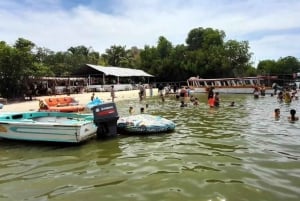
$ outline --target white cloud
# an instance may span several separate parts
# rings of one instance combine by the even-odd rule
[[[271,0],[266,0],[262,3],[258,0],[241,1],[217,0],[213,1],[183,0],[164,1],[160,0],[138,1],[133,0],[113,1],[114,5],[109,7],[113,9],[106,13],[103,5],[99,11],[96,1],[92,2],[89,7],[88,2],[68,9],[62,7],[63,1],[53,1],[45,0],[41,3],[32,7],[32,0],[28,0],[22,4],[17,1],[0,2],[0,39],[12,44],[20,37],[28,39],[40,46],[56,51],[66,51],[70,46],[84,45],[102,53],[113,44],[129,47],[136,46],[141,48],[145,45],[155,45],[159,36],[163,35],[175,45],[184,43],[188,33],[191,29],[198,27],[211,27],[215,29],[224,30],[228,39],[249,41],[255,60],[268,59],[277,59],[288,55],[298,57],[300,53],[295,44],[299,44],[300,40],[299,34],[300,30],[298,19],[300,19],[300,1],[294,0],[285,1]]]

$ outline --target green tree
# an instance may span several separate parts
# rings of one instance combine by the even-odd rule
[[[258,73],[265,75],[267,74],[272,75],[281,75],[288,74],[292,75],[293,73],[298,72],[300,71],[300,63],[297,59],[297,58],[290,56],[286,56],[288,57],[279,58],[277,61],[273,60],[263,60],[258,63],[257,69]]]
[[[277,68],[279,69],[279,73],[282,74],[292,74],[300,71],[300,62],[295,57],[291,56],[286,56],[288,57],[280,58],[277,62]]]
[[[201,27],[193,29],[188,33],[188,38],[187,36],[186,42],[188,46],[188,50],[193,51],[193,50],[204,49],[208,49],[212,46],[218,46],[223,45],[223,42],[225,37],[225,33],[224,31],[214,30],[211,28],[207,28],[205,29]]]
[[[14,46],[12,47],[3,42],[0,43],[0,73],[1,71],[0,91],[1,95],[5,97],[10,98],[20,97],[26,90],[26,84],[28,77],[34,75],[34,56],[32,51],[35,46],[31,41],[21,38],[19,38],[16,42]]]
[[[124,59],[128,59],[128,56],[125,48],[127,47],[123,46],[118,46],[114,45],[107,49],[106,49],[105,53],[101,55],[101,56],[108,65],[113,66],[122,66],[122,60],[124,65]]]
[[[249,45],[248,41],[243,41],[239,42],[234,40],[230,40],[226,42],[224,47],[225,49],[224,65],[225,69],[231,68],[232,74],[233,77],[245,76],[245,72],[247,72],[247,69],[250,65],[250,61],[252,54],[249,50]]]
[[[267,75],[265,74],[276,75],[280,73],[279,71],[279,68],[277,66],[277,62],[274,60],[262,60],[264,61],[260,61],[257,66],[257,73],[261,75]]]

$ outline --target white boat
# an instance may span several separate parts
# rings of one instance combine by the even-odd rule
[[[251,77],[229,78],[225,78],[205,79],[197,77],[192,77],[187,80],[187,84],[190,89],[195,93],[204,93],[208,92],[209,88],[213,87],[215,92],[233,94],[253,94],[255,88],[257,88],[261,90],[261,91],[264,90],[265,94],[270,94],[274,92],[274,88],[273,90],[271,86],[270,88],[271,81],[277,78],[276,76],[259,76],[255,77]]]
[[[96,135],[97,127],[94,123],[94,119],[92,114],[65,113],[61,112],[29,112],[19,113],[13,112],[11,113],[0,113],[0,138],[3,138],[16,140],[39,141],[59,142],[72,143],[79,143],[88,140]]]

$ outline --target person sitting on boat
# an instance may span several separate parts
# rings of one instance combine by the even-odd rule
[[[288,117],[289,121],[293,122],[299,120],[299,119],[296,115],[296,110],[295,109],[291,109],[290,111],[290,115],[292,115]]]

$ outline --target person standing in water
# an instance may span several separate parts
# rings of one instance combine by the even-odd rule
[[[220,101],[219,92],[216,92],[214,96],[214,107],[219,107],[220,105]]]

